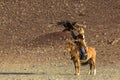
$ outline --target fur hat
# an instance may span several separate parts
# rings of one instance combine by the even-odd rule
[[[80,34],[84,34],[84,29],[83,28],[79,28],[78,33]]]

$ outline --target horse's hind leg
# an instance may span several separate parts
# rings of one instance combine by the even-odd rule
[[[88,73],[90,76],[92,73],[92,63],[91,62],[89,63],[90,69]]]
[[[94,71],[94,75],[96,75],[96,52],[94,50],[93,62]]]
[[[93,74],[96,75],[96,57],[95,55],[92,59],[93,68],[94,68]]]
[[[96,75],[96,59],[93,60],[94,71],[94,75]]]

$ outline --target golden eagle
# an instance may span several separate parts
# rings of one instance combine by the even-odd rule
[[[64,21],[60,21],[62,22],[58,22],[57,25],[61,25],[64,26],[65,30],[64,28],[63,32],[66,31],[70,31],[74,29],[73,25],[74,26],[77,22],[74,22]]]

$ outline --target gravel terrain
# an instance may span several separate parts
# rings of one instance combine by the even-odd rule
[[[0,71],[0,80],[120,80],[119,73],[120,75],[120,18],[120,0],[0,0],[0,66],[1,64]],[[71,36],[69,32],[62,32],[64,27],[56,23],[63,21],[67,21],[65,20],[72,22],[76,22],[80,24],[85,24],[86,26],[85,30],[85,34],[87,45],[95,48],[97,52],[97,76],[87,75],[88,66],[81,66],[81,76],[74,76],[74,69],[73,64],[70,60],[70,56],[64,53],[65,47],[65,43],[66,39],[71,39]]]

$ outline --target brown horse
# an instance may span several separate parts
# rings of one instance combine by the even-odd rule
[[[72,41],[66,41],[66,52],[70,54],[71,56],[71,61],[72,59],[74,64],[75,70],[75,75],[79,75],[80,73],[80,63],[86,63],[86,62],[90,65],[90,69],[88,73],[89,74],[93,73],[92,72],[92,65],[94,68],[94,75],[96,75],[96,53],[95,49],[91,47],[86,47],[88,48],[87,51],[87,59],[85,60],[80,60],[80,57],[79,57],[81,53],[80,52],[76,44]]]

